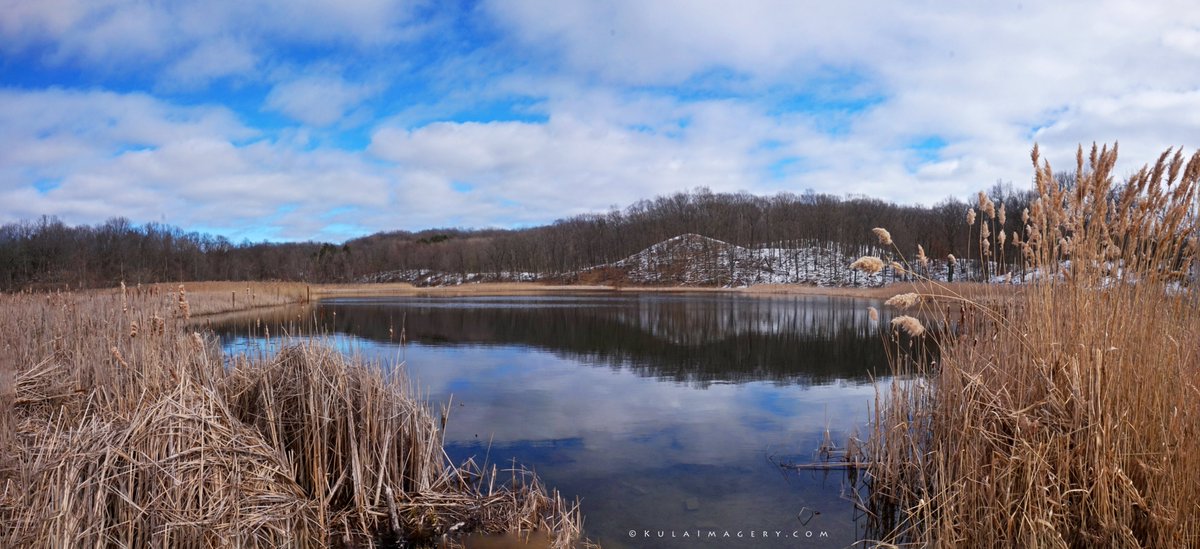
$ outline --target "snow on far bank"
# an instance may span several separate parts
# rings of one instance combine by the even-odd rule
[[[616,262],[588,267],[572,273],[549,275],[528,272],[472,273],[449,273],[424,269],[399,270],[377,273],[360,278],[359,282],[405,282],[420,286],[440,286],[487,282],[518,282],[551,281],[555,282],[622,285],[743,287],[758,284],[802,284],[822,286],[881,286],[888,282],[904,280],[904,275],[887,266],[881,273],[870,275],[850,269],[849,265],[861,255],[878,255],[887,259],[885,251],[873,248],[865,249],[852,257],[835,245],[784,243],[747,248],[689,232],[663,241]],[[939,280],[948,280],[950,267],[946,261],[934,260],[922,275]],[[967,262],[960,261],[955,264],[954,279],[961,280],[972,277]]]

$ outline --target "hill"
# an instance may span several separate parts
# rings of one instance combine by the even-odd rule
[[[841,253],[836,246],[804,246],[766,245],[758,247],[743,247],[693,233],[686,233],[655,244],[618,261],[598,265],[559,275],[539,275],[535,273],[450,273],[421,269],[387,271],[362,277],[359,282],[405,282],[424,287],[486,282],[540,281],[573,284],[739,287],[760,284],[806,284],[822,286],[881,285],[890,280],[899,280],[903,276],[889,268],[876,275],[868,275],[849,269],[848,265],[857,258]],[[929,275],[941,279],[946,278],[947,270],[944,262],[933,262]],[[866,249],[863,253],[883,255],[879,249]]]
[[[49,217],[0,225],[0,291],[101,287],[170,281],[251,280],[339,283],[369,280],[402,280],[424,285],[442,285],[481,281],[523,280],[568,281],[592,279],[634,284],[742,285],[773,281],[837,285],[864,283],[842,269],[847,262],[876,248],[872,227],[886,227],[910,256],[920,243],[930,258],[977,256],[979,234],[965,224],[970,204],[951,198],[930,207],[898,205],[863,197],[839,197],[812,193],[763,196],[717,193],[699,189],[640,201],[602,214],[582,214],[545,225],[508,229],[445,228],[382,232],[342,242],[232,242],[226,238],[153,223],[140,225],[119,217],[100,224],[71,226]],[[1013,214],[1026,208],[1032,195],[997,186],[979,201],[991,200]],[[1019,215],[1008,215],[1006,221],[992,220],[991,233],[1025,234]],[[1019,249],[1008,245],[994,258],[1009,266],[1023,262]]]

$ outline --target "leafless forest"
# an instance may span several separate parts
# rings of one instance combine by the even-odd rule
[[[968,203],[951,197],[931,207],[905,206],[864,197],[839,197],[811,192],[763,197],[746,193],[718,194],[701,189],[638,202],[622,210],[571,217],[544,226],[515,230],[479,229],[438,229],[379,233],[341,243],[235,243],[223,237],[191,232],[156,223],[140,225],[119,217],[98,225],[71,226],[51,217],[0,226],[0,290],[111,287],[123,280],[131,284],[168,281],[261,280],[348,282],[382,271],[427,269],[449,273],[535,273],[546,277],[616,261],[666,239],[691,232],[745,247],[768,246],[780,248],[826,247],[847,255],[861,254],[873,245],[870,228],[888,225],[898,240],[923,243],[930,257],[965,256],[971,238],[960,229]],[[997,184],[986,193],[1010,212],[1020,212],[1031,202],[1032,193]],[[1020,216],[1013,215],[1006,230],[1019,230]]]

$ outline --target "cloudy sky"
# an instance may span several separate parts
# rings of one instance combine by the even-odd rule
[[[117,215],[254,240],[344,239],[377,231],[441,226],[522,227],[705,185],[714,191],[857,193],[903,202],[928,204],[1007,180],[1022,188],[1029,183],[1029,148],[1039,141],[1052,162],[1068,169],[1076,144],[1120,140],[1125,173],[1172,145],[1194,150],[1200,140],[1200,12],[1186,2],[853,2],[654,0],[587,2],[542,1],[216,0],[197,2],[118,0],[0,0],[0,223],[54,214],[71,223],[95,223]]]

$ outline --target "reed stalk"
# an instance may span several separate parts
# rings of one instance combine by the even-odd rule
[[[872,516],[877,537],[886,544],[941,547],[1200,547],[1200,342],[1200,297],[1196,277],[1200,215],[1200,156],[1169,151],[1119,185],[1112,177],[1118,149],[1093,147],[1089,155],[1081,147],[1076,158],[1077,178],[1071,185],[1058,182],[1035,146],[1033,157],[1038,195],[1017,242],[1032,279],[1015,291],[1003,284],[990,294],[959,299],[935,282],[926,279],[918,314],[939,328],[920,343],[938,346],[935,354],[893,353],[894,380],[878,390],[869,445]],[[893,304],[912,304],[906,295]]]
[[[0,295],[0,454],[0,547],[291,547],[372,546],[388,539],[414,546],[457,546],[468,533],[527,535],[537,531],[555,548],[581,545],[579,507],[548,491],[527,470],[486,471],[472,463],[451,464],[442,448],[442,422],[416,394],[401,372],[340,354],[319,341],[287,343],[275,354],[258,357],[225,357],[213,340],[196,331],[194,317],[240,307],[263,306],[301,298],[304,286],[249,285],[233,299],[227,284],[133,288],[77,293]]]

